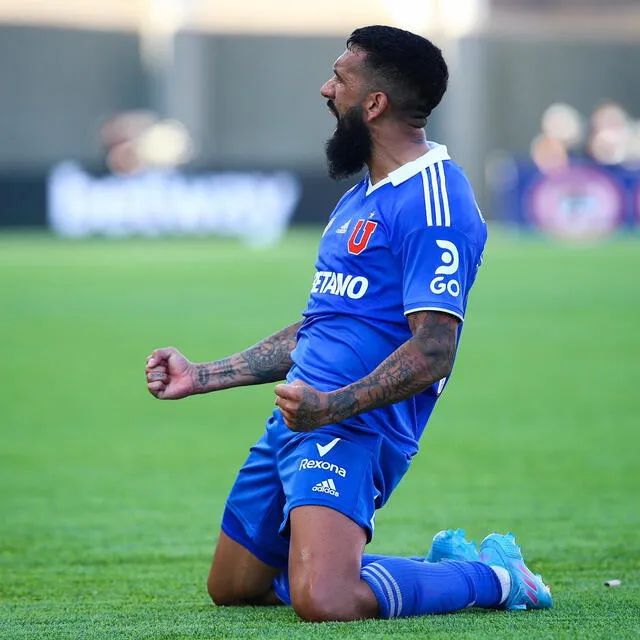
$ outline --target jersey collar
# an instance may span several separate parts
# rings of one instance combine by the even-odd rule
[[[384,179],[372,186],[369,175],[367,181],[368,185],[366,195],[368,195],[382,186],[386,184],[391,183],[394,187],[399,185],[416,175],[429,166],[441,161],[450,159],[446,146],[431,142],[428,142],[430,148],[426,153],[415,160],[407,163],[392,172]]]

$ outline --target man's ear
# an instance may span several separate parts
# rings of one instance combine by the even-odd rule
[[[390,105],[388,97],[386,93],[379,91],[369,93],[363,102],[363,115],[365,122],[372,122],[384,114],[388,110]]]

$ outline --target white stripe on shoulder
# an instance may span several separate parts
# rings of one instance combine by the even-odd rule
[[[435,221],[435,226],[442,226],[442,216],[440,199],[439,186],[435,166],[430,164],[429,169],[431,177],[431,181],[434,197]]]
[[[446,184],[444,168],[443,161],[438,161],[437,166],[438,173],[440,180],[440,189],[442,197],[443,210],[444,216],[444,226],[451,226],[451,220],[449,204]]]
[[[426,215],[426,222],[427,226],[433,226],[432,212],[430,194],[430,187],[428,179],[425,168],[421,172],[422,176],[424,192]]]

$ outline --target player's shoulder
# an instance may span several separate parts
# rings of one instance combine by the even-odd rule
[[[480,233],[485,224],[477,205],[474,193],[470,183],[462,168],[452,160],[446,148],[442,145],[434,145],[428,152],[416,160],[401,167],[388,177],[394,188],[388,192],[389,199],[393,201],[389,209],[394,226],[399,226],[404,234],[427,227],[448,227],[470,236]]]

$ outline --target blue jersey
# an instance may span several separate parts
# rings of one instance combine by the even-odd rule
[[[310,296],[292,356],[294,364],[287,377],[289,382],[299,378],[320,390],[329,391],[348,385],[366,376],[412,336],[406,316],[412,312],[430,310],[445,312],[464,320],[468,296],[476,276],[487,236],[486,225],[477,206],[472,189],[461,168],[450,160],[446,147],[430,143],[429,152],[392,172],[387,178],[371,186],[368,175],[344,195],[331,215],[322,237]],[[376,431],[387,436],[410,456],[417,451],[418,441],[447,380],[441,380],[413,398],[345,420],[343,426]]]

